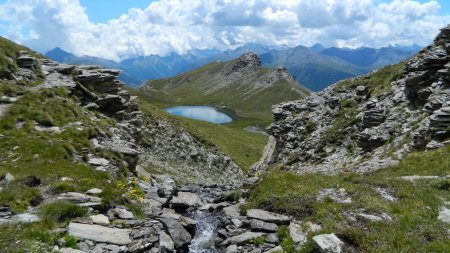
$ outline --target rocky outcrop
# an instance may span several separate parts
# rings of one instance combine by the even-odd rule
[[[152,116],[148,114],[147,127],[140,132],[138,139],[139,139],[141,155],[140,156],[142,168],[153,168],[167,174],[173,175],[177,179],[190,183],[213,184],[220,184],[224,185],[233,184],[239,184],[243,176],[242,170],[237,166],[233,160],[212,146],[206,145],[197,138],[192,135],[186,130],[176,126],[174,123],[159,117],[152,118]]]
[[[282,164],[285,168],[299,173],[310,172],[339,173],[342,169],[363,172],[395,164],[406,154],[414,150],[421,150],[442,147],[450,136],[450,57],[450,25],[442,30],[431,46],[424,48],[421,52],[404,63],[402,71],[396,74],[388,71],[399,67],[391,66],[362,77],[342,81],[320,92],[302,100],[289,102],[274,106],[273,111],[275,122],[268,129],[269,134],[275,139],[275,144],[270,143],[272,153],[265,155],[263,160],[252,169],[252,174],[273,164]],[[391,79],[385,78],[392,75]]]
[[[159,116],[149,114],[145,115],[139,108],[139,99],[121,88],[124,84],[116,79],[121,71],[109,69],[94,65],[82,65],[78,66],[61,64],[47,60],[40,60],[39,63],[46,78],[44,83],[33,89],[66,87],[79,99],[81,104],[85,109],[98,111],[109,117],[114,118],[120,123],[110,129],[110,135],[103,133],[90,141],[96,149],[105,149],[123,155],[129,170],[134,171],[137,165],[141,164],[143,168],[162,168],[163,172],[175,175],[186,182],[202,182],[206,184],[222,183],[220,184],[238,183],[243,176],[241,170],[230,158],[211,146],[206,145],[186,130]],[[112,161],[107,161],[103,158],[89,156],[89,163],[101,171],[107,171],[113,173],[117,172],[120,165]],[[204,175],[209,175],[206,181]]]

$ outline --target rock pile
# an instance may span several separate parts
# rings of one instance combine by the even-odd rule
[[[288,216],[257,209],[250,209],[243,213],[241,207],[245,202],[245,198],[230,199],[229,195],[235,190],[232,186],[214,186],[186,185],[180,186],[176,185],[173,179],[167,176],[152,176],[149,182],[139,179],[139,184],[145,193],[146,215],[145,219],[138,219],[123,206],[115,207],[102,214],[96,207],[91,207],[91,215],[87,218],[76,219],[68,225],[67,232],[78,239],[77,245],[81,252],[246,252],[274,252],[281,249],[280,242],[276,233],[282,225],[288,226],[291,235],[297,247],[304,245],[309,231],[318,232],[322,227],[311,223],[300,223],[292,220]],[[337,247],[341,248],[344,244],[334,235],[334,242],[341,242],[336,246],[330,245],[318,239],[318,248]],[[88,197],[79,195],[76,200]],[[60,249],[56,244],[55,249]]]

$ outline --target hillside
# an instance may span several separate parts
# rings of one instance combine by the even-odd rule
[[[378,49],[363,47],[354,49],[344,48],[339,48],[333,47],[320,50],[320,54],[340,59],[352,64],[358,66],[367,70],[371,70],[380,68],[390,64],[402,61],[410,57],[419,51],[422,48],[414,44],[413,46],[405,47],[395,46],[383,47]]]
[[[315,252],[319,244],[333,252],[446,252],[450,250],[449,236],[450,228],[450,194],[449,189],[450,167],[450,67],[450,25],[441,30],[432,45],[423,49],[420,53],[404,62],[386,67],[367,75],[338,82],[321,92],[301,100],[283,103],[274,107],[273,114],[275,121],[269,128],[270,138],[263,157],[251,170],[252,175],[262,175],[262,181],[251,189],[246,209],[258,208],[292,215],[297,221],[281,232],[284,252]]]
[[[223,198],[233,186],[238,185],[244,176],[241,170],[232,159],[200,133],[187,130],[183,123],[121,89],[122,83],[116,79],[120,71],[92,66],[62,65],[49,60],[36,58],[37,54],[6,40],[3,45],[6,49],[19,48],[10,56],[12,68],[0,81],[0,248],[6,252],[47,252],[72,247],[94,252],[104,252],[108,249],[122,247],[122,251],[136,252],[148,249],[158,240],[163,224],[158,222],[151,222],[144,226],[157,231],[148,231],[142,236],[130,237],[131,230],[139,231],[145,218],[159,216],[165,202],[164,195],[168,202],[176,192],[177,184],[200,183],[207,189],[211,184],[216,197]],[[190,192],[197,188],[188,188],[183,192]],[[3,79],[13,75],[16,80]],[[96,237],[97,233],[104,234],[104,238]],[[86,246],[88,240],[97,242]],[[114,228],[108,228],[106,224],[114,224]],[[186,246],[177,242],[176,247]],[[178,222],[169,218],[166,222]],[[56,230],[68,226],[68,230]],[[209,204],[210,198],[202,201]],[[85,217],[75,222],[77,217]]]
[[[389,66],[364,76],[342,81],[321,92],[302,100],[289,102],[276,106],[273,111],[276,122],[268,130],[277,141],[277,157],[275,161],[283,163],[294,170],[306,172],[311,171],[319,171],[338,172],[344,170],[370,171],[390,164],[394,164],[406,154],[414,150],[421,150],[439,147],[449,138],[448,126],[448,55],[445,46],[448,40],[448,30],[444,29],[436,39],[433,45],[426,48],[417,55],[405,62]]]
[[[252,53],[248,53],[234,60],[227,62],[217,62],[209,64],[198,69],[172,78],[148,81],[139,89],[146,93],[151,99],[155,103],[163,105],[212,105],[232,110],[239,116],[244,117],[266,117],[269,115],[271,106],[279,102],[302,98],[310,94],[309,90],[301,86],[282,68],[272,69],[262,68],[260,60],[256,54]]]
[[[266,66],[272,67],[279,66],[284,66],[288,71],[292,75],[301,83],[313,91],[320,91],[337,81],[352,77],[365,73],[367,71],[362,67],[358,66],[336,57],[330,57],[301,46],[299,46],[294,48],[269,52],[261,55],[262,62]]]

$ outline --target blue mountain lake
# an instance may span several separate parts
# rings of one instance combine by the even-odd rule
[[[231,122],[233,119],[226,114],[218,110],[217,108],[209,106],[176,106],[174,107],[165,108],[164,110],[169,113],[173,115],[185,117],[193,119],[205,121],[213,123],[217,123],[219,124]]]

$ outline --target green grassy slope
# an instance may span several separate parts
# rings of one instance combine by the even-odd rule
[[[271,117],[271,106],[281,102],[299,99],[308,95],[310,91],[290,79],[282,79],[273,83],[267,88],[260,88],[254,89],[251,84],[255,82],[261,77],[267,74],[271,69],[261,68],[249,79],[242,80],[244,83],[237,81],[225,87],[219,88],[211,92],[211,90],[222,84],[214,78],[224,73],[225,66],[234,62],[232,61],[225,63],[212,63],[190,72],[171,78],[157,80],[151,81],[152,90],[148,90],[144,91],[151,101],[158,106],[163,107],[177,105],[210,105],[222,107],[235,111],[241,117],[263,118],[267,119]]]
[[[382,92],[387,90],[390,86],[391,82],[397,79],[402,76],[405,63],[401,61],[400,63],[387,66],[383,68],[372,73],[369,78],[362,77],[360,78],[352,78],[344,80],[340,82],[335,86],[333,88],[338,91],[343,90],[350,89],[354,89],[358,86],[364,86],[368,89],[370,93],[376,95]]]
[[[247,132],[244,128],[250,125],[255,125],[263,127],[269,124],[270,120],[254,119],[241,119],[225,125],[217,124],[180,117],[170,115],[152,104],[152,100],[148,96],[131,89],[128,90],[134,95],[138,95],[141,100],[141,108],[149,117],[154,119],[158,118],[162,118],[169,121],[173,124],[184,128],[206,144],[219,148],[223,152],[231,157],[236,164],[246,173],[249,167],[260,159],[262,152],[267,141],[265,137],[259,134]]]
[[[297,175],[278,169],[270,172],[264,176],[262,182],[252,189],[246,208],[263,208],[267,210],[289,214],[303,221],[310,221],[322,225],[322,229],[318,232],[308,234],[309,242],[302,252],[315,252],[311,239],[315,234],[330,233],[336,233],[340,238],[344,238],[361,252],[450,252],[450,246],[447,233],[450,226],[438,220],[438,210],[447,205],[450,200],[450,179],[420,180],[412,182],[398,178],[402,176],[419,175],[428,175],[445,176],[449,174],[450,162],[450,146],[434,151],[410,154],[397,166],[386,168],[372,173],[362,174],[342,174],[334,176],[329,176],[321,174],[311,174]],[[347,204],[339,204],[329,199],[321,201],[316,200],[316,196],[322,188],[345,188],[354,202]],[[384,212],[391,216],[394,221],[388,222],[350,221],[346,214],[353,213],[358,213],[362,207],[365,212],[379,214]],[[393,191],[395,196],[398,200],[394,202],[386,201],[375,192],[374,187],[381,187]],[[294,252],[293,246],[289,236],[285,235],[283,244],[285,252]]]
[[[126,185],[125,172],[127,171],[124,166],[115,178],[105,172],[99,172],[85,162],[87,158],[87,153],[91,153],[97,156],[122,161],[121,155],[104,150],[97,150],[92,147],[89,140],[101,132],[107,134],[114,121],[105,119],[93,120],[95,113],[86,111],[71,97],[66,89],[46,89],[38,91],[25,90],[19,101],[10,107],[6,116],[0,120],[0,181],[9,173],[16,177],[12,183],[2,186],[0,197],[0,206],[10,206],[14,212],[20,213],[51,195],[72,191],[83,192],[92,188],[98,188],[103,190],[101,196],[106,206],[112,204],[121,204],[129,206],[139,214],[139,209],[129,205],[125,197],[127,190],[119,187],[119,185]],[[43,219],[40,223],[24,224],[0,225],[0,251],[9,252],[49,252],[50,249],[42,248],[41,242],[45,245],[54,245],[59,238],[64,237],[64,233],[53,231],[70,218],[82,216],[86,213],[85,209],[66,202],[56,202],[51,204],[43,205],[39,208],[39,213]],[[65,127],[63,131],[58,134],[46,132],[39,132],[34,129],[36,123],[47,126]],[[41,179],[41,187],[29,187],[24,185],[23,180],[29,176],[35,176]],[[75,121],[82,122],[85,127],[79,130],[77,126],[66,125]],[[70,238],[66,238],[66,246],[70,246]],[[63,177],[71,179],[63,181]]]

